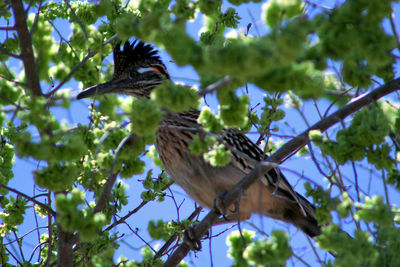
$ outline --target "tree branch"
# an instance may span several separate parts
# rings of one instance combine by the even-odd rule
[[[124,216],[122,217],[118,220],[114,222],[105,229],[102,231],[108,231],[120,224],[125,222],[130,216],[137,212],[144,206],[148,203],[151,201],[149,201],[143,200],[137,207]],[[163,188],[162,187],[162,191],[164,191],[172,185],[175,182],[171,181]]]
[[[15,26],[17,30],[18,34],[21,52],[21,56],[23,61],[28,87],[31,91],[34,96],[41,96],[42,94],[37,68],[34,56],[33,51],[31,36],[28,30],[26,14],[23,5],[22,0],[12,0],[11,3],[14,15],[15,22]]]
[[[128,143],[133,146],[139,139],[138,135],[132,134],[130,135],[125,137],[120,143],[116,150],[115,157],[110,170],[110,174],[105,184],[104,183],[104,188],[102,193],[94,209],[94,213],[97,213],[101,211],[105,208],[108,199],[110,195],[115,182],[119,172],[114,173],[114,168],[118,157],[120,152],[124,146]]]
[[[200,91],[200,95],[203,96],[204,96],[208,94],[212,93],[225,86],[231,83],[232,81],[232,79],[228,76],[223,77],[223,78],[208,86],[202,90]]]
[[[9,31],[13,31],[17,29],[13,26],[12,27],[8,26],[0,26],[0,30]]]
[[[56,216],[56,212],[52,210],[50,206],[38,201],[33,197],[31,197],[13,188],[12,188],[0,183],[0,187],[15,193],[20,196],[30,201],[44,209],[52,216]]]
[[[73,250],[72,248],[76,241],[76,238],[75,238],[73,233],[69,233],[64,231],[62,227],[58,224],[57,226],[58,232],[58,241],[57,262],[58,266],[71,267],[73,266]]]
[[[153,259],[157,259],[163,256],[164,254],[169,248],[172,243],[179,238],[179,233],[175,232],[165,243],[157,252],[153,258]],[[200,213],[202,209],[201,207],[197,207],[187,219],[188,220],[192,220]]]
[[[22,59],[22,56],[21,56],[17,54],[12,53],[6,49],[1,47],[0,48],[0,52],[5,54],[11,57],[18,59]]]
[[[116,174],[111,174],[108,178],[104,186],[103,192],[102,193],[94,209],[94,213],[97,213],[102,211],[105,207],[107,203],[107,201],[111,193],[111,191],[113,187],[119,172],[114,173]]]
[[[232,205],[238,198],[239,194],[248,188],[252,184],[262,175],[274,167],[269,162],[278,163],[282,163],[292,152],[297,150],[306,145],[309,141],[309,132],[312,130],[319,130],[323,132],[338,122],[342,121],[348,116],[374,101],[388,94],[400,89],[400,78],[398,78],[370,92],[356,98],[351,101],[346,105],[327,117],[321,120],[309,128],[299,135],[293,138],[279,149],[272,155],[268,158],[268,162],[259,162],[252,171],[243,178],[232,190],[228,191],[223,200],[223,206],[228,207]],[[194,227],[193,234],[195,239],[199,240],[208,232],[210,228],[217,220],[220,216],[218,210],[214,207],[199,224]],[[176,266],[182,260],[195,245],[195,240],[189,240],[185,237],[183,242],[167,260],[164,264],[163,267]]]

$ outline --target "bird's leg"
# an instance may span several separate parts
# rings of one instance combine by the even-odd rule
[[[228,223],[239,223],[240,221],[244,221],[250,218],[250,214],[246,213],[246,214],[241,213],[240,215],[240,219],[238,219],[238,216],[232,216],[228,215],[223,217],[223,218],[218,219],[213,225],[220,225]]]
[[[224,201],[227,193],[228,191],[224,190],[223,191],[219,193],[214,201],[214,208],[224,217],[219,219],[212,225],[218,225],[228,223],[233,223],[242,221],[246,220],[250,218],[250,213],[247,213],[240,210],[241,205],[246,204],[241,201],[242,192],[240,192],[238,199],[235,203],[234,205],[234,209],[229,209],[224,205]]]
[[[224,204],[225,198],[227,194],[228,191],[226,190],[224,190],[220,192],[214,200],[214,209],[221,215],[222,215],[225,220],[229,220],[229,219],[226,214],[227,208]]]

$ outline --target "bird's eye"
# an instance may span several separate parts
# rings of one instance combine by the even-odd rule
[[[129,73],[129,77],[131,78],[135,78],[138,74],[138,71],[136,70],[131,70]]]

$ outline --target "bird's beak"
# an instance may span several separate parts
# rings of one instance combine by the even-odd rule
[[[96,96],[102,95],[110,93],[121,93],[126,86],[126,81],[124,81],[118,80],[120,81],[111,81],[90,87],[81,92],[77,95],[77,99],[81,99]]]

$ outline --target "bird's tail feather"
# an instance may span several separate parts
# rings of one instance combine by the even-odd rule
[[[292,207],[296,212],[290,212],[290,216],[287,217],[288,221],[296,226],[300,229],[305,233],[311,237],[317,236],[321,234],[321,227],[319,226],[315,216],[315,207],[307,200],[299,194],[297,194],[299,203],[294,205],[300,204],[303,208],[306,214],[304,212],[300,211],[298,207]]]

